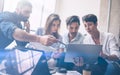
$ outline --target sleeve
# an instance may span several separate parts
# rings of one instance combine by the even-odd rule
[[[16,43],[18,47],[19,46],[25,47],[26,46],[28,42],[24,42],[18,41],[16,39]]]
[[[0,29],[5,37],[6,37],[13,40],[14,38],[13,39],[13,34],[16,28],[17,28],[13,23],[4,21],[0,23]]]
[[[110,48],[109,46],[110,50],[110,54],[112,55],[116,55],[120,60],[120,53],[118,45],[114,35],[111,35],[109,38],[109,44]]]
[[[43,49],[43,46],[39,43],[33,42],[29,42],[28,47],[31,48],[39,49]],[[38,35],[43,35],[43,28],[38,28],[36,32],[34,33]]]

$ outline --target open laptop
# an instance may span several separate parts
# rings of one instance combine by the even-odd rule
[[[82,57],[84,61],[85,64],[92,64],[96,62],[101,50],[102,50],[102,45],[97,45],[83,44],[68,44],[67,47],[67,49],[64,61],[67,62],[72,62],[73,63],[74,62],[74,58],[78,57]]]
[[[0,73],[4,73],[5,75],[9,74],[7,75],[51,75],[49,71],[49,70],[46,57],[43,50],[38,50],[29,48],[19,47],[14,48],[16,49],[10,50],[7,49],[0,51],[0,55],[1,56],[1,54],[4,54],[4,56],[0,57],[1,61],[0,65],[1,69],[0,67]],[[1,67],[2,66],[4,67]]]
[[[48,64],[47,64],[47,59],[46,59],[45,53],[44,53],[44,50],[37,50],[37,49],[25,48],[23,49],[24,52],[26,49],[27,51],[32,51],[33,52],[33,60],[32,61],[34,61],[34,67],[30,75],[38,75],[39,74],[39,75],[51,75],[48,67]],[[27,73],[26,74],[22,74],[22,75],[27,75]],[[35,61],[37,62],[35,63]],[[37,61],[36,60],[37,60]],[[27,64],[26,65],[27,65]],[[28,74],[29,74],[29,73]]]
[[[37,74],[42,75],[51,75],[49,70],[46,58],[45,54],[43,53],[41,57],[38,61],[38,62],[31,75],[39,75]]]

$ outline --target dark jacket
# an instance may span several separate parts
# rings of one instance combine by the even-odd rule
[[[8,45],[12,43],[14,39],[12,35],[13,35],[15,29],[18,28],[22,29],[21,21],[19,15],[15,14],[17,13],[6,12],[2,12],[1,14],[0,12],[0,49],[7,47]],[[15,41],[17,42],[17,45],[24,46],[26,45],[26,42]]]

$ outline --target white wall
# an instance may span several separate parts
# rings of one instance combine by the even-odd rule
[[[62,34],[64,30],[64,33],[66,29],[66,25],[65,21],[68,16],[74,15],[78,15],[80,18],[80,20],[82,16],[88,14],[88,13],[92,13],[97,15],[99,18],[99,12],[100,0],[57,0],[56,5],[56,14],[57,12],[60,16],[62,20],[61,29]],[[84,28],[82,24],[82,20],[81,21],[80,33],[81,31],[84,35],[85,31]]]
[[[38,27],[41,27],[39,26],[44,27],[46,20],[46,19],[50,13],[53,13],[55,9],[55,6],[56,0],[28,0],[32,3],[32,7],[33,6],[31,15],[29,19],[31,27],[31,30],[34,31],[38,29]],[[19,1],[21,0],[4,0],[5,1],[4,4],[5,2],[4,7],[4,11],[7,11],[14,12],[17,4],[18,2]],[[11,2],[12,5],[10,5]]]
[[[4,3],[3,5],[4,0],[0,0],[0,13],[3,9],[3,7]]]
[[[120,46],[120,9],[119,11],[120,7],[120,0],[101,0],[100,9],[100,15],[99,22],[101,31],[104,31],[109,32],[114,34],[116,38],[118,43],[119,43],[119,48]]]

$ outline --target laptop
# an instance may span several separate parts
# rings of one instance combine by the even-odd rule
[[[44,50],[37,50],[37,49],[32,49],[32,48],[23,48],[23,51],[33,51],[34,52],[33,55],[34,56],[32,61],[34,61],[34,69],[32,71],[30,75],[38,75],[39,74],[39,75],[51,75],[48,67],[47,60],[44,52]],[[36,59],[37,59],[37,62]],[[36,61],[36,64],[35,61]],[[39,55],[37,56],[37,55]],[[22,74],[22,75],[24,75]],[[34,55],[35,55],[35,56]],[[37,58],[36,58],[37,57]],[[39,58],[38,58],[39,57]]]
[[[5,75],[9,74],[12,75],[39,75],[37,74],[42,75],[51,75],[49,70],[46,57],[43,50],[39,50],[28,48],[20,47],[16,47],[16,48],[12,50],[8,50],[6,49],[2,51],[0,51],[0,55],[1,56],[3,57],[0,57],[1,60],[0,66],[2,65],[4,66],[0,68],[0,72],[5,73]],[[4,56],[2,55],[1,54],[4,54]],[[1,71],[2,68],[3,71]]]
[[[98,45],[84,44],[68,44],[66,48],[67,48],[66,51],[67,49],[64,61],[66,62],[70,62],[73,63],[74,62],[74,58],[78,57],[82,57],[84,61],[85,64],[92,64],[96,62],[101,50],[102,50],[102,45]]]
[[[42,75],[51,75],[49,70],[46,58],[45,54],[43,53],[41,57],[38,61],[38,62],[31,75],[39,75],[37,74]]]

